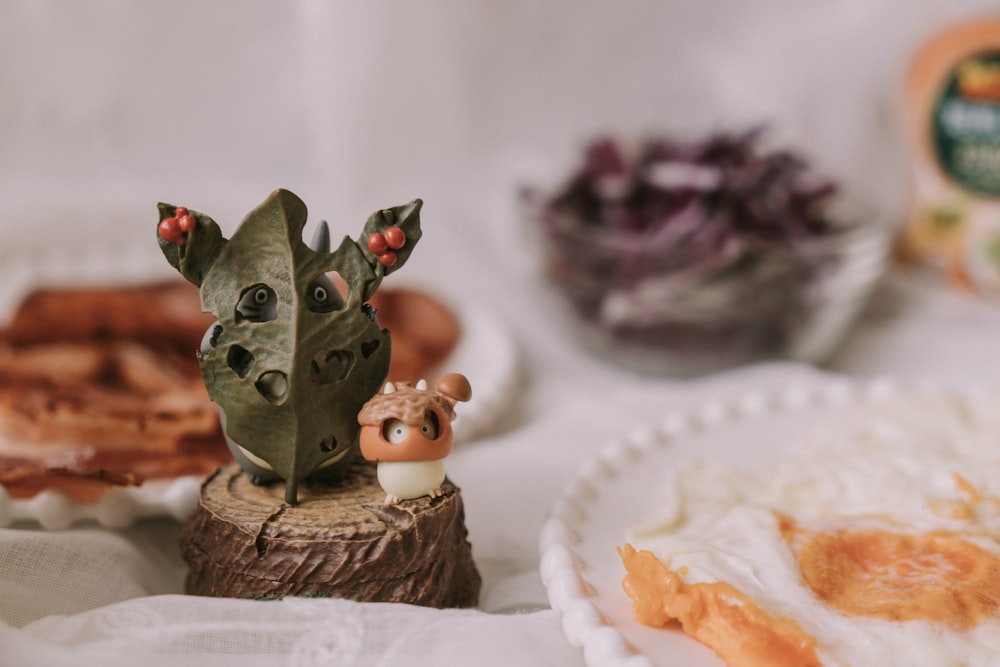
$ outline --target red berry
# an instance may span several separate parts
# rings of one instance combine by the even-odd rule
[[[396,263],[397,257],[395,253],[389,250],[379,255],[379,259],[380,263],[387,267],[392,266]]]
[[[175,237],[177,232],[179,229],[178,223],[176,218],[164,218],[160,223],[158,228],[161,236],[166,237]]]
[[[395,250],[402,248],[406,242],[406,236],[404,231],[401,228],[393,226],[386,229],[384,235],[388,247]]]
[[[191,214],[186,214],[182,216],[179,216],[178,220],[179,224],[179,228],[182,232],[189,233],[195,229],[196,225],[196,220]]]
[[[158,230],[159,236],[166,241],[178,245],[183,245],[185,238],[180,228],[177,218],[166,218],[159,223]]]
[[[388,248],[387,240],[383,234],[375,232],[370,235],[367,240],[367,245],[369,249],[373,254],[381,256]]]
[[[189,214],[189,210],[186,207],[180,206],[175,208],[175,217],[180,218]]]

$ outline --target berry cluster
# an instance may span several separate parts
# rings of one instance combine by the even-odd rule
[[[406,237],[405,233],[401,228],[393,226],[388,228],[383,232],[372,233],[367,240],[367,245],[370,251],[377,256],[381,264],[385,266],[392,266],[397,262],[397,257],[394,250],[398,250],[404,246],[406,242]]]
[[[190,214],[188,209],[184,207],[176,207],[174,216],[163,219],[158,226],[158,233],[161,238],[166,241],[178,245],[184,245],[188,234],[196,228],[196,219]]]

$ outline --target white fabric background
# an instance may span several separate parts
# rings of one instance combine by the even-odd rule
[[[521,386],[490,431],[448,458],[449,475],[463,488],[474,554],[485,578],[481,610],[445,611],[320,599],[257,603],[182,597],[183,565],[175,548],[180,525],[163,518],[117,532],[88,527],[49,533],[26,527],[0,530],[0,665],[301,665],[582,664],[582,656],[566,643],[537,574],[537,535],[551,504],[580,461],[632,425],[652,421],[667,408],[764,383],[785,383],[810,370],[794,366],[752,368],[691,382],[635,377],[585,354],[566,339],[539,284],[513,203],[517,184],[551,175],[595,131],[689,131],[768,121],[779,139],[801,145],[862,196],[898,212],[905,194],[905,163],[897,139],[899,76],[908,54],[934,28],[992,3],[872,0],[813,1],[537,2],[192,2],[8,0],[0,4],[0,263],[45,252],[66,256],[68,282],[78,256],[150,242],[157,200],[187,205],[212,214],[227,232],[276,186],[294,190],[337,230],[353,233],[373,209],[423,197],[425,240],[396,280],[440,286],[455,299],[487,306],[508,326],[521,351]],[[993,380],[989,364],[1000,323],[991,306],[899,276],[884,288],[831,367],[846,373]],[[129,268],[169,276],[169,266]]]

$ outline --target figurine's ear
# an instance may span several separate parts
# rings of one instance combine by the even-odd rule
[[[328,224],[324,219],[318,226],[309,245],[310,249],[318,253],[330,253],[331,242]]]
[[[407,204],[377,211],[368,217],[358,245],[378,278],[367,285],[369,292],[363,296],[368,299],[377,287],[383,276],[390,274],[404,265],[422,234],[420,227],[420,211],[422,207],[422,200],[416,199]]]
[[[201,213],[192,210],[188,212],[196,221],[194,228],[187,232],[181,244],[164,239],[158,230],[157,237],[160,248],[168,262],[187,280],[200,287],[205,275],[227,243],[215,221]],[[158,203],[159,217],[158,225],[168,218],[176,218],[178,207],[169,204]]]

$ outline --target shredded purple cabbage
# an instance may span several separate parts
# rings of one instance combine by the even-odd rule
[[[824,240],[840,236],[847,225],[829,218],[829,208],[839,192],[836,183],[815,173],[806,160],[789,151],[761,149],[761,129],[738,133],[719,133],[695,142],[656,138],[645,140],[633,156],[613,139],[601,138],[587,146],[582,164],[560,190],[547,196],[526,189],[526,200],[543,229],[548,275],[584,321],[605,331],[619,343],[669,351],[672,355],[708,354],[712,359],[693,362],[692,371],[782,355],[814,306],[813,288],[834,258]]]

